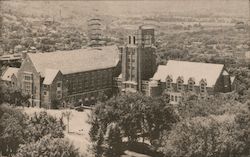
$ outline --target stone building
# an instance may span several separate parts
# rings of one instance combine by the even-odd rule
[[[19,70],[19,68],[9,67],[7,68],[3,71],[3,72],[1,76],[1,79],[7,86],[12,87],[16,87],[17,81],[17,74]]]
[[[150,95],[156,95],[164,93],[170,95],[170,103],[178,103],[185,97],[187,93],[195,94],[200,97],[203,98],[209,95],[213,95],[217,93],[226,93],[230,92],[234,90],[234,77],[231,77],[225,68],[224,65],[220,64],[203,63],[195,62],[179,61],[169,60],[166,65],[159,65],[157,71],[151,79],[151,82],[154,82],[154,92]]]
[[[74,102],[75,101],[81,101],[85,104],[94,104],[100,92],[104,92],[107,94],[113,94],[113,78],[118,76],[120,74],[119,51],[116,46],[107,46],[105,47],[91,48],[91,47],[84,49],[68,51],[58,51],[50,53],[28,53],[20,68],[17,75],[19,88],[24,92],[31,95],[31,102],[33,106],[49,108],[53,100],[60,100],[58,101],[66,100]]]
[[[138,30],[128,36],[127,44],[118,48],[115,46],[107,46],[89,47],[84,49],[68,51],[58,51],[50,53],[28,53],[21,66],[17,74],[17,85],[24,92],[31,95],[31,101],[32,105],[41,107],[50,108],[53,100],[75,102],[80,101],[85,105],[91,105],[95,103],[100,93],[104,93],[110,95],[120,92],[140,92],[148,96],[159,96],[163,94],[169,94],[172,103],[178,103],[184,98],[187,93],[194,93],[201,97],[206,97],[206,95],[231,92],[234,88],[234,78],[230,77],[224,65],[218,64],[201,63],[169,60],[167,64],[156,67],[155,42],[155,33],[154,29],[148,26],[141,26]]]

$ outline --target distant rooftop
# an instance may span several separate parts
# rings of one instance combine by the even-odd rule
[[[12,74],[13,75],[17,76],[17,75],[19,68],[9,67],[3,72],[3,73],[1,77],[2,80],[7,81],[11,81]]]

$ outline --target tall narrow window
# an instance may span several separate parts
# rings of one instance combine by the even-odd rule
[[[133,44],[136,44],[136,39],[134,35],[133,38]]]
[[[171,101],[174,101],[174,96],[173,95],[169,96],[171,97]]]
[[[61,88],[62,86],[62,82],[60,81],[61,82],[57,82],[57,88]]]
[[[28,72],[24,72],[24,73],[23,88],[24,92],[28,94],[32,94],[32,73]]]
[[[62,91],[57,91],[57,99],[61,99],[62,97]]]
[[[131,36],[129,36],[129,44],[131,44]]]
[[[57,99],[61,99],[62,97],[62,81],[58,81],[57,84],[57,89],[56,93],[57,95]],[[75,83],[72,85],[74,86],[77,84]],[[73,88],[74,88],[74,87],[73,86]]]
[[[183,77],[178,77],[177,80],[177,89],[178,91],[182,91],[183,89],[183,84],[184,80],[183,82]]]
[[[188,81],[188,91],[194,92],[192,91],[194,91],[194,87],[195,83],[194,78],[190,78]]]
[[[207,86],[206,80],[202,79],[200,83],[200,91],[201,93],[205,93],[206,91],[206,84]]]
[[[169,91],[172,87],[172,77],[168,75],[166,79],[166,87]]]

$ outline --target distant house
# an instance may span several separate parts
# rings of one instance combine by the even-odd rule
[[[16,87],[17,81],[17,75],[19,68],[8,67],[2,74],[1,78],[2,82],[3,80],[5,84],[6,82],[6,86],[7,85],[11,87]]]
[[[54,22],[54,18],[48,18],[44,20],[44,24],[45,26],[49,26],[53,24],[54,24],[55,20]]]
[[[161,90],[161,92],[166,91],[167,94],[169,94],[171,103],[179,103],[184,97],[186,93],[190,92],[202,97],[206,97],[208,95],[212,95],[218,93],[225,93],[233,91],[232,83],[233,85],[232,79],[227,71],[224,66],[225,65],[219,64],[201,63],[195,62],[179,61],[169,60],[167,64],[158,66],[157,72],[156,72],[151,80],[154,81],[158,81],[158,90]]]
[[[0,56],[0,61],[3,62],[10,62],[21,61],[23,56],[22,55],[21,53],[18,53],[14,54],[9,54]]]
[[[245,59],[249,61],[250,61],[250,51],[246,51],[248,52],[245,52]]]
[[[105,46],[107,47],[90,48],[68,51],[58,51],[50,53],[28,53],[21,66],[17,76],[18,80],[18,85],[24,93],[31,95],[31,104],[34,106],[49,108],[53,100],[57,100],[61,101],[66,99],[73,102],[81,100],[85,104],[94,104],[96,101],[100,92],[111,93],[113,92],[113,77],[117,77],[120,72],[119,71],[119,51],[116,46]]]
[[[36,47],[32,46],[30,48],[29,46],[28,52],[32,53],[36,53],[37,50]]]
[[[246,28],[246,24],[244,22],[240,21],[241,22],[237,22],[235,25],[235,28],[239,30],[242,30]]]
[[[234,58],[235,56],[238,60],[239,59],[247,61],[250,61],[250,51],[245,51],[247,52],[235,52],[234,54]]]

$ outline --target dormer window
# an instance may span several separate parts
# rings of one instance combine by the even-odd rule
[[[206,92],[206,88],[207,84],[205,79],[202,79],[200,82],[200,91],[201,93],[205,93]]]
[[[177,89],[178,91],[182,91],[183,89],[183,85],[184,81],[183,77],[178,77],[177,80]]]
[[[167,89],[171,89],[172,87],[172,80],[173,82],[172,76],[168,75],[166,79],[166,87]]]
[[[188,81],[188,91],[194,92],[192,91],[194,91],[194,87],[195,83],[194,78],[190,78]]]

